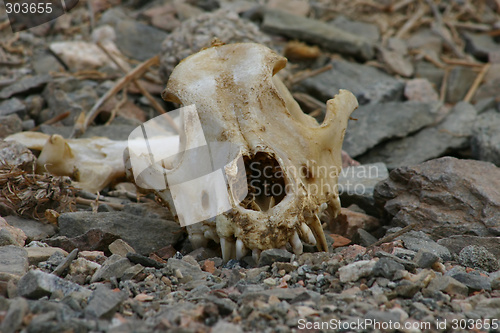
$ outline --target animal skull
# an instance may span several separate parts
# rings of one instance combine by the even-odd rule
[[[303,241],[317,246],[319,250],[327,251],[327,246],[320,219],[323,214],[333,218],[341,211],[337,188],[337,179],[341,169],[341,148],[349,116],[359,106],[356,99],[350,91],[342,90],[332,99],[328,101],[325,119],[321,125],[311,116],[304,114],[284,84],[275,74],[286,65],[287,60],[263,45],[252,43],[238,43],[212,46],[186,58],[175,68],[162,95],[164,99],[186,106],[192,105],[196,107],[206,140],[210,142],[229,142],[239,148],[243,163],[226,165],[225,172],[229,175],[246,174],[248,193],[243,200],[238,200],[230,180],[227,190],[231,199],[231,209],[211,219],[187,227],[190,240],[194,247],[203,246],[211,239],[221,244],[223,259],[241,258],[251,249],[254,256],[259,256],[262,250],[273,248],[285,248],[288,243],[297,255],[303,252]],[[166,175],[183,168],[184,159],[180,156],[171,167],[156,165]],[[172,209],[172,192],[168,189],[156,190],[157,197]],[[190,129],[191,121],[184,119],[183,124],[186,137],[180,141],[189,142],[193,133]],[[131,171],[130,157],[125,154],[126,168]],[[193,211],[205,209],[201,205],[192,207]]]

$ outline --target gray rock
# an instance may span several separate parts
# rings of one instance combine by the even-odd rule
[[[50,72],[59,72],[64,71],[64,67],[61,64],[52,53],[45,49],[43,51],[35,50],[32,62],[31,62],[36,73],[41,75],[46,74],[50,74]]]
[[[500,45],[495,42],[492,37],[485,34],[480,34],[468,32],[462,34],[466,44],[465,47],[465,51],[471,54],[479,60],[487,62],[489,59],[489,54],[491,53],[500,52]]]
[[[399,75],[405,77],[411,77],[414,72],[414,66],[412,61],[410,61],[409,57],[402,54],[396,51],[392,50],[379,46],[377,48],[377,58],[384,64],[387,71],[392,74]]]
[[[470,87],[472,83],[477,75],[477,74],[471,67],[456,66],[450,71],[447,83],[446,96],[446,102],[454,104],[462,101]]]
[[[15,298],[10,302],[8,310],[0,325],[0,332],[5,333],[13,333],[19,331],[23,322],[24,318],[29,312],[28,302],[23,298]]]
[[[238,325],[233,324],[225,321],[223,320],[219,320],[216,325],[212,328],[213,332],[224,333],[243,333],[243,329]]]
[[[500,298],[487,298],[478,302],[475,308],[475,310],[479,313],[480,313],[483,318],[500,318]]]
[[[474,104],[474,106],[478,113],[478,114],[482,114],[484,112],[495,109],[497,103],[494,97],[488,97],[477,100]]]
[[[412,298],[420,289],[421,288],[419,284],[412,282],[408,280],[401,280],[396,286],[394,290],[397,294],[398,295],[405,298]]]
[[[122,291],[113,291],[103,285],[99,285],[93,292],[89,299],[87,307],[85,309],[85,313],[86,317],[94,319],[111,319],[114,314],[118,309],[120,305],[128,296]]]
[[[470,245],[483,246],[489,250],[495,257],[500,258],[500,237],[482,237],[467,235],[456,235],[450,237],[444,238],[437,240],[438,244],[442,245],[448,248],[452,254],[458,255],[463,248]]]
[[[421,268],[430,268],[439,260],[439,256],[434,253],[433,252],[426,249],[420,249],[417,253],[414,258],[415,263]]]
[[[373,268],[372,273],[374,276],[381,276],[391,280],[395,278],[394,277],[397,271],[400,271],[405,269],[405,267],[401,264],[395,261],[385,257],[384,257],[375,263],[375,264]]]
[[[500,112],[496,112],[495,110],[492,110],[479,115],[474,126],[471,142],[472,156],[477,159],[494,163],[498,166],[500,166]]]
[[[52,80],[51,76],[47,74],[43,74],[45,75],[26,76],[12,84],[4,88],[0,92],[0,99],[6,99],[12,96],[22,93],[27,93],[41,88],[45,85]]]
[[[358,280],[362,277],[365,277],[371,275],[374,267],[376,263],[374,260],[360,260],[362,261],[357,261],[347,265],[343,266],[338,269],[340,281],[344,283],[347,282],[353,282]]]
[[[164,31],[155,28],[137,21],[131,20],[121,20],[116,23],[115,29],[116,33],[116,43],[118,47],[123,53],[127,57],[142,61],[144,61],[160,53],[162,43],[167,35]]]
[[[377,242],[379,240],[378,239],[365,230],[360,228],[360,229],[357,230],[357,238],[359,238],[359,244],[362,246],[367,247]]]
[[[71,253],[69,253],[63,261],[54,269],[53,274],[58,276],[62,276],[64,272],[68,269],[72,262],[77,257],[78,253],[78,249],[74,249]]]
[[[467,286],[471,291],[480,291],[482,290],[491,291],[491,283],[489,278],[483,276],[470,273],[461,272],[457,272],[450,275],[451,277]]]
[[[101,267],[96,270],[91,279],[91,282],[95,282],[104,280],[108,280],[113,277],[118,278],[116,279],[121,279],[124,274],[127,270],[134,265],[127,259],[115,254],[113,254],[103,263]]]
[[[417,61],[415,65],[415,76],[419,78],[424,78],[431,82],[436,90],[437,92],[440,89],[443,79],[445,73],[444,69],[437,67],[431,63],[423,60],[421,61]]]
[[[377,25],[369,23],[351,20],[343,15],[337,15],[331,23],[333,25],[339,29],[345,31],[354,35],[361,36],[365,39],[372,44],[379,42],[380,38],[380,32]]]
[[[0,161],[10,166],[17,166],[21,169],[28,171],[32,170],[35,162],[35,157],[32,153],[27,147],[16,141],[10,141],[0,140]],[[11,225],[16,226],[13,224],[11,224],[9,220],[12,217],[4,217]]]
[[[39,241],[46,238],[50,237],[54,235],[56,231],[54,226],[50,224],[45,224],[35,220],[27,219],[22,218],[17,216],[6,216],[5,219],[11,226],[21,229],[27,237],[27,244],[30,241]],[[1,141],[0,144],[1,147]]]
[[[268,250],[262,251],[259,260],[258,266],[261,267],[269,265],[271,265],[275,262],[290,262],[293,256],[294,255],[286,250],[280,249],[270,249]]]
[[[202,271],[199,265],[194,265],[185,261],[180,259],[171,258],[168,259],[166,267],[162,269],[168,275],[177,277],[181,283],[186,283],[193,280],[203,280],[206,276],[210,275],[209,273]]]
[[[500,228],[498,221],[500,214],[500,197],[498,193],[500,186],[500,169],[490,163],[471,160],[461,160],[450,157],[439,158],[411,167],[403,167],[393,170],[388,179],[379,183],[375,188],[374,197],[379,206],[384,208],[392,225],[406,226],[415,223],[418,229],[423,231],[437,239],[454,235],[500,236]]]
[[[364,316],[364,318],[373,320],[381,323],[383,322],[387,322],[387,324],[390,320],[392,323],[399,322],[401,321],[401,317],[399,313],[387,311],[369,310]]]
[[[58,220],[61,235],[69,237],[75,237],[85,233],[91,229],[98,229],[119,236],[134,248],[140,254],[147,255],[170,244],[174,244],[182,237],[181,228],[177,223],[161,219],[157,219],[141,217],[123,212],[107,212],[95,214],[91,212],[62,213]]]
[[[261,27],[263,31],[305,41],[312,44],[318,45],[330,51],[352,56],[364,61],[372,59],[374,56],[373,44],[364,38],[340,29],[333,25],[312,19],[277,10],[266,10],[264,14],[264,19]]]
[[[145,267],[148,267],[161,268],[165,265],[155,260],[136,253],[130,252],[125,256],[134,264],[139,264]]]
[[[10,114],[12,115],[4,116],[0,116],[0,139],[8,136],[22,131],[22,121],[17,114]]]
[[[424,50],[431,53],[436,54],[441,54],[442,50],[442,43],[443,45],[442,39],[438,36],[430,29],[421,29],[414,33],[408,38],[407,43],[409,49],[413,49]]]
[[[125,270],[121,278],[122,281],[130,280],[134,278],[139,274],[144,271],[144,267],[142,265],[138,264],[135,265]]]
[[[357,98],[360,105],[371,103],[376,104],[384,102],[396,101],[402,98],[404,86],[404,82],[396,79],[376,68],[340,60],[331,61],[332,69],[301,81],[297,88],[311,95],[324,102],[334,97],[339,91],[339,89],[346,89],[352,92]],[[357,111],[352,115],[357,119]]]
[[[6,246],[0,246],[0,272],[20,276],[24,275],[28,269],[28,254],[26,250],[20,247],[12,245]]]
[[[406,248],[413,251],[417,252],[424,250],[430,252],[446,261],[451,260],[452,258],[451,254],[447,248],[438,244],[434,241],[422,231],[411,231],[397,238],[402,240]]]
[[[453,295],[461,295],[468,296],[469,290],[467,286],[450,276],[438,276],[431,280],[431,281],[427,287],[428,290],[435,291],[442,291],[448,294]]]
[[[0,116],[4,116],[12,114],[16,114],[21,118],[26,115],[26,105],[19,100],[18,98],[12,98],[10,99],[0,103]]]
[[[483,246],[470,245],[463,248],[460,252],[458,256],[458,261],[462,266],[469,267],[482,270],[487,272],[491,272],[496,271],[500,268],[500,264],[498,259],[490,252]]]
[[[374,163],[376,164],[371,164],[349,167],[342,170],[338,179],[338,186],[341,202],[346,207],[354,204],[360,207],[368,214],[375,215],[378,213],[374,207],[374,201],[373,194],[375,186],[378,182],[387,179],[389,175],[387,168],[384,163]]]
[[[91,293],[89,290],[74,283],[60,278],[52,274],[37,270],[31,270],[20,279],[17,285],[19,295],[31,299],[37,299],[45,296],[49,296],[56,291],[61,293],[66,296],[74,292],[80,292],[89,297]]]
[[[361,163],[370,163],[383,161],[389,169],[421,163],[430,159],[442,156],[452,151],[467,148],[470,142],[470,137],[472,134],[472,128],[471,123],[474,123],[477,113],[473,106],[466,102],[462,102],[457,104],[442,122],[438,126],[434,127],[425,128],[413,135],[401,139],[389,141],[378,146],[373,149],[368,153],[358,158]]]
[[[393,254],[388,253],[384,251],[376,251],[375,255],[380,258],[387,258],[391,260],[404,266],[404,270],[405,269],[410,272],[414,273],[417,267],[417,266],[414,262],[404,258],[402,258]],[[400,250],[410,251],[411,250],[401,249]],[[410,252],[414,253],[416,252],[412,251]],[[399,252],[394,252],[397,253]]]

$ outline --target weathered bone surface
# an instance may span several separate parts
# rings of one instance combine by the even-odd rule
[[[289,243],[295,253],[302,253],[303,242],[317,245],[319,250],[328,250],[320,219],[325,213],[333,219],[341,209],[336,185],[341,166],[341,148],[350,113],[358,106],[356,98],[349,91],[343,90],[327,103],[327,111],[324,123],[318,124],[315,119],[303,113],[285,86],[275,74],[286,66],[286,59],[264,46],[252,42],[215,46],[203,50],[183,60],[173,71],[163,95],[164,99],[178,103],[184,106],[195,105],[207,142],[229,142],[239,147],[244,159],[248,186],[248,195],[241,203],[233,197],[233,208],[211,220],[188,226],[189,237],[195,247],[205,245],[209,238],[221,244],[223,259],[240,258],[250,251],[257,257],[263,249],[284,248]],[[171,196],[168,189],[155,192],[171,208]],[[163,170],[165,174],[182,167],[182,157],[176,167]],[[186,136],[190,135],[189,128],[185,128]],[[201,205],[191,209],[204,209]],[[228,189],[229,196],[235,195]]]

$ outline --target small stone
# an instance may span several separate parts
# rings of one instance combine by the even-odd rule
[[[202,261],[207,259],[216,257],[220,255],[220,253],[216,250],[204,247],[201,247],[194,250],[188,254],[188,255],[192,257],[197,261]]]
[[[15,298],[10,302],[8,310],[4,317],[2,319],[0,326],[0,331],[3,333],[12,333],[20,331],[21,326],[25,317],[29,312],[29,308],[28,303],[24,298]]]
[[[427,79],[423,78],[417,78],[415,79],[407,80],[404,91],[404,95],[407,99],[407,100],[425,103],[435,102],[439,100],[439,96],[438,94],[432,85]]]
[[[60,278],[52,274],[37,270],[31,270],[20,279],[17,285],[19,295],[32,299],[38,299],[44,296],[48,296],[57,291],[62,292],[65,296],[75,292],[81,292],[90,295],[90,291],[72,282]]]
[[[425,250],[430,252],[441,258],[445,261],[448,261],[452,259],[452,257],[449,251],[446,247],[439,245],[423,232],[419,231],[411,231],[399,237],[404,243],[406,248],[418,253],[421,250]]]
[[[26,236],[22,230],[18,228],[12,226],[8,224],[6,220],[0,217],[0,246],[13,245],[21,247],[25,245]]]
[[[490,280],[486,277],[474,274],[462,272],[458,272],[450,275],[452,277],[462,283],[468,287],[472,291],[480,291],[482,290],[491,291],[491,284]]]
[[[496,112],[495,110],[490,110],[478,116],[478,117],[474,125],[471,143],[472,156],[477,159],[490,162],[500,166],[500,112]]]
[[[131,262],[135,264],[139,264],[145,267],[148,267],[161,268],[165,265],[155,260],[139,254],[131,252],[128,252],[126,256]]]
[[[138,264],[135,265],[125,270],[121,278],[123,281],[134,279],[136,276],[144,271],[144,267],[142,265]]]
[[[349,282],[353,282],[358,280],[362,277],[368,276],[372,274],[372,271],[376,263],[376,260],[362,260],[347,265],[339,268],[339,275],[340,281],[344,283]]]
[[[374,276],[381,276],[391,280],[393,280],[396,273],[398,271],[404,270],[405,268],[403,265],[395,261],[384,257],[382,258],[376,262],[373,268],[372,273]]]
[[[270,0],[267,4],[268,8],[276,9],[284,11],[294,15],[306,17],[310,10],[311,9],[309,4],[307,1],[297,0]]]
[[[5,116],[0,116],[0,139],[4,138],[12,134],[14,134],[22,131],[22,121],[17,114],[13,114]]]
[[[237,325],[221,320],[217,322],[217,323],[212,329],[213,332],[222,333],[242,333],[243,331],[240,325]]]
[[[104,286],[99,286],[92,294],[89,299],[87,307],[85,309],[85,313],[86,317],[94,319],[110,319],[118,309],[121,303],[127,298],[124,292],[120,291],[115,291],[111,290]]]
[[[367,247],[377,242],[379,240],[364,229],[358,229],[359,244],[363,246]]]
[[[477,75],[477,74],[471,67],[456,66],[450,71],[447,83],[446,98],[446,102],[454,104],[462,101],[470,87],[472,83]]]
[[[72,262],[69,268],[69,273],[72,275],[79,275],[79,274],[87,276],[92,275],[96,272],[95,271],[101,267],[101,265],[95,262],[88,260],[84,258],[80,257],[81,258],[78,258]]]
[[[396,51],[390,50],[380,46],[376,48],[378,52],[378,57],[388,71],[393,74],[399,75],[403,77],[411,77],[414,72],[414,67],[412,62],[406,57],[402,54]]]
[[[123,257],[125,257],[129,252],[134,253],[135,253],[135,251],[133,247],[132,247],[126,242],[121,239],[117,239],[112,243],[108,246],[109,249],[112,254],[117,254]]]
[[[10,140],[6,141],[4,140],[0,140],[0,161],[8,165],[12,166],[16,166],[23,170],[27,171],[31,171],[36,160],[33,154],[27,147],[16,141]],[[7,217],[6,220],[10,220],[10,217]],[[12,221],[8,223],[11,224]],[[12,225],[16,226],[14,223]]]
[[[27,272],[29,263],[28,262],[28,254],[26,250],[20,247],[12,245],[6,246],[0,246],[0,272],[20,276],[24,275]]]
[[[204,261],[202,266],[201,268],[202,270],[211,274],[213,274],[215,271],[215,265],[214,261],[208,259]]]
[[[118,255],[114,254],[108,258],[99,269],[97,269],[91,279],[91,283],[103,280],[108,280],[113,277],[120,279],[124,273],[127,269],[133,266],[129,260]]]
[[[480,34],[468,32],[463,33],[463,37],[466,43],[465,47],[465,51],[473,55],[477,59],[481,61],[488,61],[490,53],[500,52],[500,45],[494,41],[492,37],[485,34]]]
[[[182,283],[186,283],[193,280],[197,280],[204,279],[209,273],[202,271],[198,264],[194,265],[182,260],[172,258],[168,259],[166,267],[162,269],[168,274],[165,275],[175,276],[180,274],[179,281]]]
[[[421,268],[430,268],[439,260],[439,256],[438,256],[434,253],[425,249],[420,249],[417,253],[414,258],[415,263]]]
[[[401,280],[396,286],[394,290],[399,296],[407,298],[411,298],[420,290],[420,286],[417,284],[407,280]]]
[[[116,36],[116,44],[122,53],[126,56],[140,61],[144,61],[160,53],[162,43],[167,35],[164,31],[160,30],[137,21],[127,19],[118,21],[115,26]]]
[[[4,219],[12,226],[21,229],[27,237],[27,241],[39,241],[53,236],[56,232],[55,226],[50,224],[45,224],[35,220],[22,218],[17,216],[8,216]]]
[[[110,59],[108,57],[96,44],[82,41],[63,41],[59,42],[50,43],[49,49],[69,68],[71,68],[76,71],[81,70],[88,70],[97,69],[106,65],[111,65]],[[111,67],[115,67],[114,63]]]
[[[4,88],[0,92],[0,99],[6,99],[12,96],[17,94],[31,92],[35,90],[39,89],[46,85],[46,84],[52,80],[51,76],[47,74],[44,75],[26,76],[12,84]]]
[[[469,291],[468,287],[464,284],[458,281],[450,276],[438,276],[433,279],[426,288],[432,291],[442,291],[450,295],[463,295],[467,296]]]
[[[286,250],[280,249],[270,249],[268,250],[262,251],[259,260],[258,266],[261,267],[269,265],[271,265],[275,262],[290,262],[293,256],[294,255]]]
[[[69,252],[67,252],[62,249],[55,247],[27,247],[26,250],[28,254],[28,260],[30,265],[38,265],[38,263],[45,261],[47,261],[54,253],[59,252],[65,256],[67,256]]]
[[[64,273],[69,267],[73,260],[77,258],[78,253],[78,249],[75,249],[69,253],[63,261],[54,269],[53,274],[58,276],[62,276]]]
[[[272,278],[268,278],[263,281],[264,284],[270,287],[276,286],[277,284],[277,283],[276,279]]]
[[[22,118],[26,115],[26,111],[27,109],[25,104],[21,102],[22,101],[17,98],[11,98],[11,99],[4,101],[0,103],[0,116],[5,116],[13,114],[17,114],[20,118]]]
[[[498,259],[490,252],[483,246],[471,245],[463,248],[460,252],[458,258],[458,262],[463,266],[482,270],[487,272],[491,272],[496,271],[500,269],[500,265]]]

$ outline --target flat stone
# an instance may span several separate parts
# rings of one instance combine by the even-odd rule
[[[385,257],[379,259],[375,264],[373,268],[372,273],[374,276],[381,276],[391,280],[393,280],[395,275],[397,271],[401,271],[405,269],[405,267],[401,264],[395,261]]]
[[[472,156],[477,159],[494,163],[498,166],[500,166],[500,113],[494,110],[490,110],[478,116],[473,128],[471,143]]]
[[[364,229],[358,229],[359,244],[362,246],[367,247],[377,242],[379,240]]]
[[[49,49],[65,64],[67,68],[70,68],[75,71],[97,69],[111,63],[109,57],[94,43],[82,41],[58,41],[50,44]]]
[[[202,271],[199,265],[194,265],[187,262],[183,260],[172,258],[167,260],[167,264],[165,268],[162,269],[169,275],[177,276],[176,275],[178,271],[182,277],[179,277],[179,281],[182,283],[186,283],[193,280],[197,280],[204,279],[209,273]]]
[[[486,34],[482,34],[467,32],[462,34],[465,41],[465,51],[473,55],[477,60],[488,62],[490,53],[500,52],[500,45],[494,41],[494,39]]]
[[[54,269],[53,274],[61,277],[70,266],[73,260],[77,258],[78,253],[78,249],[75,249],[69,253],[63,261]]]
[[[55,247],[28,247],[26,248],[25,248],[28,254],[28,260],[30,265],[38,265],[38,263],[45,261],[47,261],[55,252],[59,252],[66,256],[68,255],[68,252],[67,252],[62,249]]]
[[[406,270],[413,273],[416,270],[417,266],[414,262],[408,259],[402,258],[393,254],[388,253],[384,251],[376,251],[375,255],[380,258],[388,258],[395,262],[400,264],[403,265]],[[410,250],[401,249],[401,250],[410,251]],[[394,252],[399,254],[401,253],[399,252]],[[416,252],[412,251],[410,252],[414,253]],[[399,248],[395,248],[395,250],[397,249]]]
[[[144,271],[144,266],[140,265],[141,264],[137,264],[125,270],[121,278],[122,281],[129,280],[133,279],[134,278],[139,274]]]
[[[428,80],[424,78],[416,78],[407,81],[405,87],[404,91],[404,95],[407,99],[407,100],[425,103],[430,103],[439,101],[439,96],[436,90]]]
[[[406,248],[410,250],[414,251],[418,253],[420,250],[424,250],[428,251],[441,258],[445,261],[448,261],[452,259],[451,253],[449,251],[446,247],[440,245],[434,241],[422,231],[410,231],[397,238],[402,240]]]
[[[115,29],[116,33],[116,41],[117,46],[124,55],[130,58],[142,61],[149,59],[160,53],[162,43],[167,35],[167,33],[163,31],[137,21],[129,20],[121,20],[116,23]]]
[[[121,255],[119,256],[125,257],[130,252],[135,252],[134,248],[132,247],[127,243],[121,239],[118,239],[111,243],[108,247],[111,253]]]
[[[14,95],[22,93],[28,93],[41,88],[51,81],[52,77],[47,74],[43,74],[45,75],[26,76],[12,84],[0,90],[0,99],[6,99]]]
[[[141,217],[123,212],[108,212],[95,214],[91,212],[62,213],[58,220],[60,230],[60,234],[69,237],[75,237],[84,233],[91,229],[99,229],[106,232],[117,235],[129,244],[140,254],[146,255],[170,244],[175,244],[182,237],[181,228],[176,222],[166,220]]]
[[[441,54],[442,50],[443,43],[441,38],[434,33],[431,29],[421,29],[416,32],[411,34],[411,35],[407,40],[407,44],[409,49],[413,49],[424,50],[430,51],[436,54]]]
[[[224,321],[225,320],[219,320],[212,329],[214,332],[223,333],[243,333],[243,329],[238,325]]]
[[[6,273],[21,276],[27,272],[29,263],[28,260],[28,255],[27,251],[23,248],[17,246],[11,245],[6,246],[0,246],[0,273]]]
[[[14,134],[22,131],[22,121],[17,114],[13,114],[5,116],[0,116],[0,139],[4,138],[12,134]]]
[[[282,35],[290,38],[297,39],[313,44],[318,45],[330,51],[352,56],[364,61],[372,59],[374,55],[373,45],[367,40],[359,36],[340,29],[333,25],[316,20],[291,14],[283,11],[275,10],[266,10],[264,14],[264,19],[261,28],[265,32]]]
[[[0,246],[13,245],[21,247],[25,245],[26,236],[22,230],[11,225],[4,219],[0,216]]]
[[[287,251],[288,250],[278,249],[270,249],[268,250],[262,251],[259,260],[258,266],[261,267],[271,265],[275,262],[289,262],[292,258],[293,254]]]
[[[343,148],[351,157],[356,157],[364,153],[371,148],[384,141],[397,138],[403,138],[410,134],[415,132],[425,126],[432,124],[436,119],[439,107],[439,103],[432,104],[413,102],[390,102],[376,104],[362,105],[351,115],[358,120],[350,120],[348,126],[349,130],[346,133],[344,140]]]
[[[4,219],[12,226],[21,229],[27,237],[27,242],[34,241],[39,241],[47,238],[53,236],[56,232],[55,226],[49,224],[45,224],[35,220],[27,219],[16,216],[8,216]]]
[[[341,60],[333,60],[331,63],[333,68],[317,75],[306,79],[300,82],[296,87],[299,89],[324,102],[334,97],[339,91],[339,89],[346,89],[352,92],[357,98],[360,105],[371,103],[376,104],[385,102],[396,101],[401,99],[404,87],[404,82],[396,79],[382,71],[376,68],[370,66],[362,65]],[[353,115],[356,118],[357,110]]]
[[[12,98],[10,99],[0,103],[0,116],[4,116],[12,114],[16,114],[20,117],[22,118],[26,113],[26,105],[23,103],[17,98]]]
[[[382,144],[374,148],[367,154],[358,158],[361,163],[370,163],[382,161],[391,169],[402,166],[407,166],[417,164],[435,158],[442,156],[451,151],[467,148],[470,142],[470,137],[472,134],[472,128],[470,124],[475,122],[477,111],[468,103],[462,102],[457,104],[446,117],[438,126],[425,128],[414,134],[404,138],[390,141]]]
[[[358,36],[361,36],[369,42],[374,44],[380,41],[380,32],[378,26],[374,24],[363,22],[350,20],[350,19],[342,15],[337,15],[334,20],[329,23],[333,25],[339,29]]]
[[[36,161],[36,159],[32,152],[25,146],[20,143],[16,141],[10,140],[0,140],[0,161],[2,161],[8,165],[12,166],[16,166],[23,170],[27,171],[32,170],[33,166]],[[10,219],[12,217],[6,217]]]
[[[446,96],[446,102],[453,104],[462,101],[469,89],[477,74],[471,67],[456,66],[450,71],[447,83]]]
[[[430,268],[439,260],[439,256],[434,253],[433,252],[426,249],[420,249],[417,253],[414,258],[415,263],[421,268]]]
[[[150,267],[161,268],[165,266],[165,265],[155,260],[136,253],[130,252],[125,256],[134,264],[139,264],[145,267]]]
[[[91,279],[91,283],[105,280],[109,280],[112,276],[120,280],[125,271],[134,265],[127,259],[115,254],[114,254],[107,258],[106,260],[99,269],[96,270]]]
[[[72,262],[69,268],[69,274],[74,275],[85,275],[83,276],[93,275],[97,269],[98,269],[102,266],[97,263],[89,260],[88,260],[82,257],[78,258]]]
[[[376,263],[376,260],[362,260],[347,265],[339,268],[339,275],[340,281],[344,283],[349,282],[353,282],[358,280],[362,277],[368,276],[372,274],[372,271]]]
[[[387,211],[389,222],[394,225],[405,226],[415,223],[417,229],[421,230],[436,239],[457,235],[496,236],[500,235],[500,227],[498,223],[500,208],[500,196],[498,190],[500,186],[500,169],[490,163],[471,160],[460,160],[449,156],[426,162],[412,167],[403,167],[393,170],[390,174],[389,179],[379,183],[375,188],[374,196],[377,203]]]
[[[94,319],[111,319],[116,311],[117,311],[121,303],[128,298],[124,291],[113,291],[106,287],[101,285],[95,290],[93,292],[88,301],[88,305],[85,309],[85,313],[86,317]]]
[[[74,292],[80,292],[90,297],[91,292],[89,290],[74,283],[60,278],[54,275],[38,270],[31,270],[20,279],[17,285],[19,295],[32,299],[37,299],[44,296],[48,296],[57,291],[66,296]]]
[[[431,83],[436,91],[440,90],[445,72],[444,69],[438,67],[433,64],[423,60],[416,62],[415,67],[415,77],[419,78],[426,79]]]
[[[21,330],[21,326],[25,317],[29,313],[29,309],[28,302],[23,298],[19,297],[14,299],[10,302],[8,310],[0,325],[0,331],[3,333],[13,333],[17,332]]]
[[[482,290],[491,291],[491,284],[490,280],[486,277],[474,274],[462,272],[452,273],[451,277],[462,283],[468,287],[472,291],[480,291]]]
[[[396,286],[394,290],[397,294],[398,295],[405,298],[411,298],[419,291],[421,287],[416,283],[406,280],[401,280]]]
[[[438,276],[431,280],[427,288],[432,291],[442,291],[448,294],[453,295],[463,295],[468,296],[469,290],[467,286],[450,276]]]
[[[483,246],[470,245],[463,248],[460,252],[458,256],[458,262],[463,266],[482,270],[488,272],[492,272],[496,271],[500,268],[500,264],[498,258],[490,252]]]
[[[343,206],[349,206],[354,203],[366,212],[373,215],[377,215],[377,212],[374,206],[374,201],[373,194],[375,186],[377,183],[388,178],[389,174],[387,168],[384,163],[376,163],[372,164],[368,164],[343,168],[338,179],[338,186],[340,198]]]
[[[97,229],[90,229],[82,235],[76,237],[70,238],[63,236],[59,236],[50,238],[43,241],[52,246],[61,248],[69,252],[77,248],[83,251],[103,251],[107,253],[109,245],[120,237],[117,235]]]
[[[270,0],[267,4],[267,8],[278,9],[296,15],[306,17],[309,12],[311,8],[308,2],[300,0]]]
[[[437,240],[438,244],[442,245],[448,248],[452,254],[458,255],[462,249],[470,245],[483,246],[489,250],[495,257],[500,258],[500,237],[483,237],[467,235],[455,235],[446,238],[442,238]]]
[[[379,46],[377,49],[377,56],[384,65],[388,72],[395,75],[399,75],[403,77],[411,77],[414,72],[414,66],[412,62],[408,57],[398,52]]]

